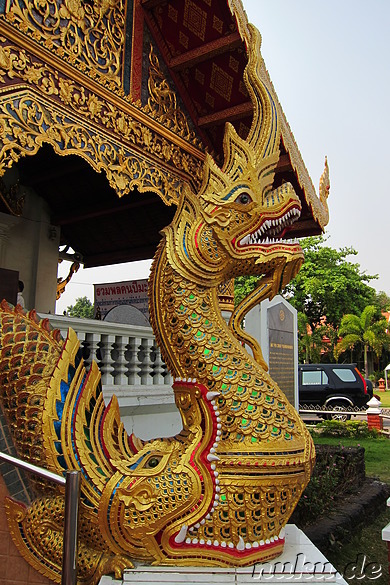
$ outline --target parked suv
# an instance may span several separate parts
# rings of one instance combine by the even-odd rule
[[[357,368],[355,364],[303,364],[298,366],[299,378],[299,401],[300,405],[306,405],[324,407],[342,410],[347,407],[363,407],[370,399],[373,395],[373,386],[371,381],[365,379]],[[325,418],[344,420],[350,419],[350,415],[335,414],[324,415]]]

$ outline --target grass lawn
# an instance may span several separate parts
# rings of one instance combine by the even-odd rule
[[[378,515],[370,524],[364,527],[361,531],[357,531],[349,542],[335,542],[332,550],[326,553],[327,558],[333,565],[344,577],[348,584],[354,585],[360,583],[372,583],[376,585],[389,585],[387,545],[381,538],[382,529],[390,522],[390,510],[386,510]],[[362,571],[363,562],[367,570]],[[354,572],[353,568],[354,564],[356,568]]]
[[[390,484],[390,439],[386,438],[380,438],[376,439],[364,438],[354,439],[356,438],[334,437],[314,437],[315,444],[341,445],[346,447],[351,446],[362,446],[365,450],[365,456],[366,472],[367,476],[379,478],[383,482]]]
[[[368,523],[360,530],[356,530],[353,535],[346,535],[346,539],[335,542],[331,550],[326,551],[325,555],[333,565],[344,577],[347,582],[351,585],[359,583],[373,583],[377,585],[389,585],[387,545],[381,538],[382,529],[390,522],[390,507],[379,512],[378,516]],[[351,446],[360,446],[365,448],[365,460],[367,476],[378,478],[382,481],[390,484],[390,438],[384,438],[375,439],[369,438],[321,437],[314,436],[314,443],[321,444]],[[364,559],[367,569],[363,574],[359,573]],[[354,565],[358,566],[354,576],[351,571]],[[385,395],[390,398],[390,392],[380,393]]]
[[[386,408],[390,408],[390,391],[381,392],[377,391],[374,390],[374,394],[375,394],[379,397],[383,407]]]

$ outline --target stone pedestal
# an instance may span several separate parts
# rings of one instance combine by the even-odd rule
[[[381,416],[381,403],[374,395],[367,404],[368,408],[366,412],[367,416],[367,421],[369,430],[374,429],[379,431],[383,430],[383,419]]]
[[[287,525],[286,530],[286,542],[284,551],[282,555],[270,562],[243,568],[173,567],[155,567],[140,565],[134,569],[124,572],[123,581],[114,580],[110,577],[103,577],[99,585],[125,585],[130,582],[139,585],[157,584],[162,585],[193,585],[204,584],[211,585],[220,583],[226,585],[253,585],[257,582],[262,583],[277,583],[283,585],[291,583],[303,583],[336,585],[347,585],[346,581],[336,571],[323,555],[311,542],[300,529],[293,525]]]

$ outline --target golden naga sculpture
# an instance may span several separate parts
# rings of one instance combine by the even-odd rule
[[[289,182],[272,191],[280,133],[277,107],[258,76],[260,35],[250,26],[249,55],[245,81],[254,106],[253,123],[246,141],[239,137],[231,125],[226,128],[224,143],[225,162],[220,169],[209,155],[206,159],[203,184],[198,195],[185,188],[172,224],[165,229],[154,261],[150,282],[150,309],[152,326],[167,365],[175,379],[173,387],[176,403],[182,417],[183,431],[171,438],[143,441],[125,432],[115,396],[107,407],[103,401],[99,372],[96,364],[86,373],[76,335],[71,329],[65,341],[32,313],[1,304],[0,398],[20,456],[60,474],[69,469],[81,469],[82,477],[78,566],[78,583],[95,584],[102,575],[113,571],[117,577],[135,561],[164,565],[243,566],[270,559],[283,552],[284,528],[309,479],[314,460],[313,442],[298,414],[266,372],[259,346],[240,329],[241,318],[256,301],[274,296],[298,271],[304,258],[299,244],[285,239],[290,226],[300,216],[300,201]],[[29,509],[9,499],[6,504],[9,527],[20,553],[43,574],[56,581],[60,581],[64,501],[62,490],[40,483],[35,484],[37,496]],[[218,286],[239,274],[261,274],[259,288],[238,307],[228,326],[223,319],[218,303]],[[252,345],[256,360],[243,347],[242,340]]]
[[[69,283],[74,273],[78,271],[80,267],[80,263],[76,261],[74,261],[71,265],[68,274],[65,278],[57,278],[56,300],[58,300],[64,292],[67,284]],[[61,258],[58,263],[62,262]]]

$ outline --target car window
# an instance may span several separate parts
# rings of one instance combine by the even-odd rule
[[[315,370],[313,371],[302,371],[302,385],[317,385],[326,384],[328,381],[328,377],[324,370]]]
[[[344,382],[355,382],[357,378],[356,377],[355,372],[349,369],[335,368],[333,369],[334,375],[335,373],[337,377]]]

